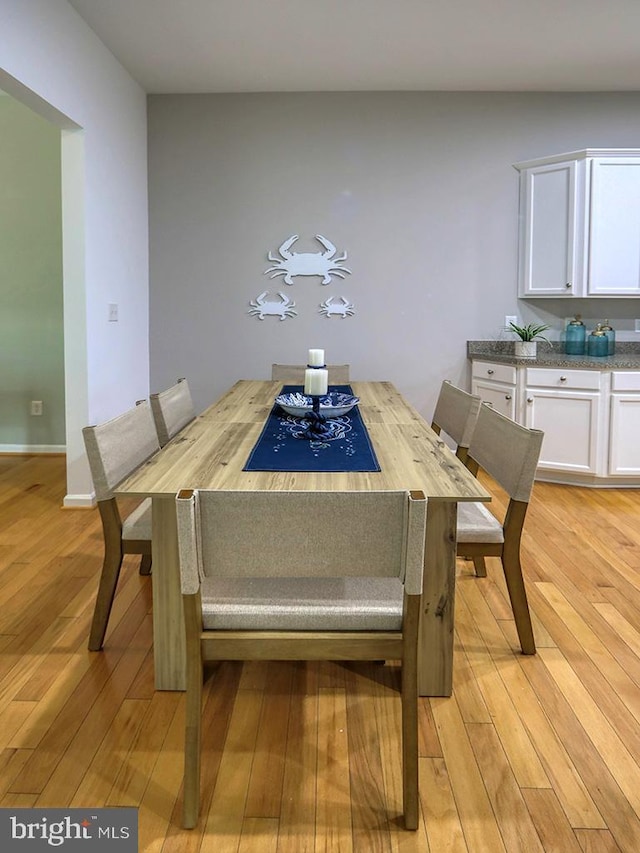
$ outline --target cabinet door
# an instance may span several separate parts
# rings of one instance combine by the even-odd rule
[[[516,420],[516,396],[515,387],[494,382],[474,379],[472,383],[472,393],[481,397],[482,400],[490,405],[497,411],[513,420]]]
[[[599,392],[574,391],[560,392],[552,389],[526,388],[524,409],[526,427],[540,429],[545,433],[538,468],[594,474],[598,473],[600,453],[601,431],[599,427],[601,396]]]
[[[640,296],[640,158],[594,158],[591,164],[591,187],[588,295]]]
[[[528,168],[521,175],[521,221],[519,263],[519,287],[521,296],[569,296],[579,294],[581,287],[578,265],[578,252],[583,250],[578,237],[581,232],[578,220],[578,165],[576,160]]]
[[[609,475],[640,475],[640,442],[638,438],[640,434],[640,394],[613,393],[611,397],[610,423],[609,460]]]

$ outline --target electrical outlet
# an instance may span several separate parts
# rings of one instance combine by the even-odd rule
[[[30,412],[32,416],[41,416],[43,411],[43,406],[42,401],[32,400],[31,405]]]
[[[505,319],[504,328],[506,329],[510,329],[510,324],[512,323],[516,325],[518,324],[518,319],[517,315],[505,315]]]
[[[118,322],[118,304],[112,303],[108,305],[108,322]]]

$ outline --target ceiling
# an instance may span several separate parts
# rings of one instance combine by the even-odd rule
[[[640,0],[68,0],[127,70],[150,93],[407,90],[532,91],[577,91],[640,90]]]

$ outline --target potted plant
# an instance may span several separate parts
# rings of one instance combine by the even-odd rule
[[[520,357],[535,358],[537,353],[537,340],[549,341],[542,333],[551,327],[546,324],[529,324],[525,326],[519,326],[513,323],[510,323],[511,330],[516,333],[519,338],[515,343],[515,356]]]

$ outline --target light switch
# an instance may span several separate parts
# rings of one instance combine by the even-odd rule
[[[118,322],[118,304],[112,303],[108,305],[108,322]]]

